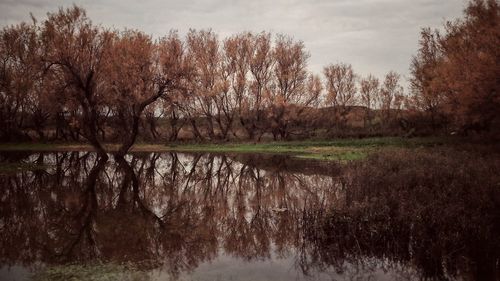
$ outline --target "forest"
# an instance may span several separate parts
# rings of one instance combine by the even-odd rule
[[[173,30],[159,39],[138,30],[126,29],[118,30],[93,23],[83,7],[75,6],[48,13],[47,17],[4,27],[0,32],[0,142],[86,142],[101,154],[105,154],[104,143],[120,144],[116,154],[125,155],[136,141],[161,143],[182,142],[211,143],[276,140],[291,140],[401,136],[479,135],[494,138],[498,136],[500,126],[500,4],[494,0],[474,0],[467,4],[462,18],[446,22],[440,30],[422,29],[417,52],[410,60],[409,88],[404,90],[401,75],[389,69],[385,77],[359,76],[349,63],[333,63],[325,65],[321,75],[308,70],[309,53],[303,42],[284,34],[242,32],[222,39],[211,29],[199,30],[192,29],[184,36]]]

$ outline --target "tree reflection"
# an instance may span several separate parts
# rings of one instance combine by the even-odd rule
[[[340,273],[359,267],[367,270],[399,268],[403,275],[445,278],[442,268],[452,271],[457,262],[444,265],[458,254],[462,255],[464,263],[470,262],[459,247],[470,247],[457,229],[455,247],[438,248],[437,243],[440,233],[434,233],[435,227],[400,216],[380,201],[363,208],[356,205],[362,190],[352,190],[352,173],[350,168],[322,162],[297,160],[287,157],[240,155],[236,156],[164,153],[140,153],[108,159],[98,157],[92,153],[68,152],[2,156],[48,166],[45,170],[21,171],[0,176],[0,186],[4,192],[0,201],[1,220],[0,257],[2,265],[22,264],[28,266],[41,262],[51,265],[100,261],[119,264],[132,263],[140,270],[161,269],[175,277],[195,269],[202,263],[224,255],[249,261],[277,258],[295,257],[297,268],[307,275],[314,271],[329,271]]]

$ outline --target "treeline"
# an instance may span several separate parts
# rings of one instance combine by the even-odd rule
[[[80,7],[74,7],[51,14],[41,24],[35,21],[5,28],[2,32],[3,73],[2,78],[2,140],[16,140],[24,137],[46,139],[78,140],[81,136],[94,142],[133,139],[138,132],[145,138],[177,141],[181,129],[190,138],[202,141],[211,140],[244,139],[259,140],[266,134],[276,139],[289,139],[293,137],[308,137],[315,129],[324,128],[329,135],[346,130],[348,115],[354,105],[361,104],[367,109],[357,114],[366,114],[366,125],[372,122],[371,108],[385,109],[384,122],[388,122],[391,108],[401,108],[403,96],[398,74],[390,72],[382,84],[373,76],[359,79],[349,64],[328,65],[324,69],[324,79],[307,71],[308,54],[303,43],[284,35],[241,33],[222,40],[211,30],[191,30],[182,40],[175,31],[155,41],[150,36],[135,30],[115,31],[93,25]],[[317,110],[328,105],[329,110]]]
[[[137,138],[175,141],[180,138],[207,141],[238,139],[260,140],[264,137],[279,139],[340,136],[350,134],[366,135],[411,132],[418,128],[435,132],[448,131],[452,128],[490,127],[498,117],[499,51],[498,2],[473,1],[467,9],[465,19],[447,24],[444,36],[426,29],[422,32],[421,49],[412,64],[411,94],[404,95],[400,75],[391,71],[381,80],[371,75],[359,77],[350,65],[342,63],[326,65],[321,76],[310,73],[306,67],[309,55],[303,43],[285,35],[241,33],[221,40],[210,30],[192,30],[182,39],[174,30],[157,40],[138,30],[112,30],[92,23],[82,8],[76,6],[50,14],[41,23],[33,18],[32,22],[5,27],[0,33],[0,140],[15,141],[28,139],[87,140],[101,152],[104,141],[122,142],[121,153],[126,152]]]

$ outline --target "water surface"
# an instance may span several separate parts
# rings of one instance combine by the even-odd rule
[[[62,153],[2,153],[2,162],[23,163],[0,174],[0,186],[2,193],[0,200],[0,280],[48,280],[64,276],[79,276],[83,278],[130,280],[368,280],[469,279],[476,261],[465,255],[460,263],[446,259],[463,249],[443,249],[429,242],[436,234],[414,233],[407,224],[352,213],[353,197],[349,191],[349,166],[331,162],[304,160],[283,156],[242,154],[228,155],[165,153],[135,153],[121,159],[98,159],[95,154],[86,152],[66,152]],[[414,245],[426,245],[430,248],[424,251]],[[464,248],[477,247],[464,241]]]

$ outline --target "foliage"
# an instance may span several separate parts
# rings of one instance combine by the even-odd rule
[[[82,138],[105,156],[105,142],[120,143],[120,148],[114,152],[123,156],[137,140],[190,140],[215,142],[246,139],[257,142],[264,139],[285,140],[316,138],[408,135],[450,133],[459,128],[462,132],[491,130],[498,122],[500,59],[498,54],[499,38],[499,3],[494,0],[473,0],[466,8],[463,19],[447,23],[443,34],[425,28],[421,34],[420,47],[411,64],[411,96],[406,96],[401,85],[401,75],[391,70],[380,80],[372,75],[360,77],[348,63],[328,64],[323,71],[323,77],[310,73],[307,68],[310,55],[303,42],[283,34],[243,32],[221,39],[211,30],[190,30],[183,39],[174,30],[156,39],[142,31],[109,29],[93,23],[83,8],[76,6],[50,13],[43,20],[4,27],[0,32],[0,141],[51,140],[80,142]]]
[[[446,23],[444,33],[434,32],[427,28],[422,31],[418,54],[413,58],[411,69],[412,74],[411,83],[413,95],[413,105],[429,114],[434,128],[449,119],[454,126],[466,133],[470,130],[480,131],[490,131],[499,121],[500,117],[498,109],[500,102],[499,94],[500,56],[498,51],[500,44],[500,4],[494,0],[472,0],[464,11],[464,18]]]

